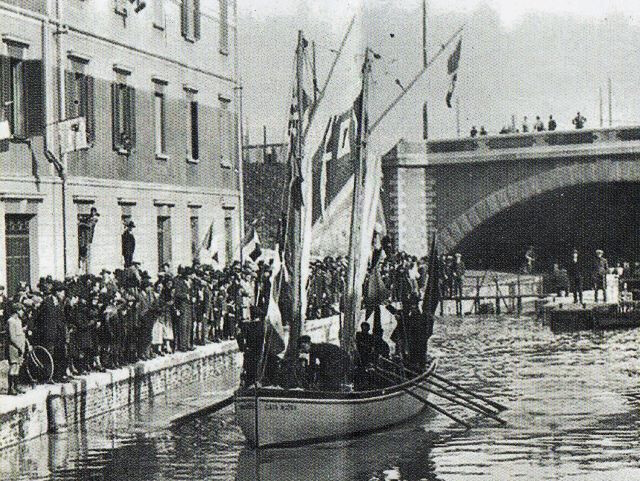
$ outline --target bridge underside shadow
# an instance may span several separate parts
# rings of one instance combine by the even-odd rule
[[[540,269],[550,269],[555,261],[565,264],[574,246],[580,250],[583,260],[592,258],[596,248],[602,248],[610,263],[620,260],[635,261],[640,259],[640,228],[638,224],[640,217],[640,183],[630,182],[598,183],[566,187],[541,194],[507,208],[487,220],[463,238],[455,250],[462,253],[468,267],[480,269],[488,268],[515,271],[524,264],[524,253],[529,245],[534,246]]]

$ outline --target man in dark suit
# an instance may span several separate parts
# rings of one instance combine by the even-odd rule
[[[53,283],[52,293],[45,298],[42,305],[42,309],[39,321],[40,339],[42,339],[44,346],[50,353],[53,359],[54,365],[54,372],[53,379],[57,382],[63,382],[68,380],[66,373],[67,367],[66,332],[65,307],[64,304],[66,293],[66,288],[64,284],[58,280]]]
[[[571,258],[567,264],[567,272],[569,279],[570,290],[573,294],[574,299],[574,303],[583,303],[583,293],[582,268],[579,256],[578,250],[574,248]]]
[[[606,275],[608,272],[609,267],[607,259],[603,257],[604,252],[600,249],[596,249],[596,256],[594,260],[592,273],[592,277],[594,289],[594,299],[597,304],[598,300],[598,293],[601,288],[603,292],[603,302],[607,303],[606,284]]]
[[[133,265],[133,257],[135,250],[136,243],[135,242],[135,238],[131,231],[136,227],[133,221],[129,221],[126,225],[126,228],[122,235],[122,253],[124,260],[124,267],[127,268]]]

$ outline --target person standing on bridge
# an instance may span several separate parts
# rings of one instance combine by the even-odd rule
[[[529,125],[527,116],[524,116],[522,126],[522,133],[528,133],[529,131]]]
[[[596,256],[594,260],[592,276],[594,291],[594,299],[597,304],[599,297],[598,292],[601,288],[603,292],[603,302],[607,303],[606,282],[606,277],[609,267],[607,259],[603,257],[604,252],[600,249],[595,250]]]
[[[555,131],[557,127],[557,122],[556,124],[555,118],[554,120],[551,114],[549,117],[548,126],[548,130],[551,131]]]
[[[587,120],[587,119],[579,113],[578,111],[576,116],[572,121],[572,122],[576,129],[582,129],[584,126]]]
[[[582,278],[583,276],[581,262],[580,262],[578,250],[574,248],[572,254],[571,258],[567,264],[567,272],[569,279],[569,286],[574,298],[574,303],[583,303],[583,283]]]

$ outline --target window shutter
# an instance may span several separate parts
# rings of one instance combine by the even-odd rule
[[[42,77],[42,62],[39,60],[27,60],[22,63],[23,69],[24,95],[25,103],[26,137],[43,136],[44,126],[44,93]]]
[[[181,7],[181,28],[182,36],[188,39],[189,33],[188,16],[189,0],[182,0]]]
[[[198,103],[195,101],[191,101],[191,125],[192,129],[191,136],[191,146],[192,150],[191,154],[192,158],[196,160],[199,159],[199,137],[198,114]]]
[[[132,86],[127,86],[126,89],[127,94],[126,101],[127,114],[126,121],[127,132],[129,136],[131,143],[132,149],[136,143],[136,129],[135,94],[135,90]]]
[[[121,139],[119,133],[119,119],[121,114],[118,108],[118,97],[119,93],[118,91],[120,87],[118,83],[112,83],[111,87],[112,105],[112,146],[114,150],[118,150],[121,146]]]
[[[75,73],[70,71],[65,71],[65,100],[66,98],[65,107],[65,119],[69,119],[76,116],[77,108],[74,103],[74,100],[77,100],[77,92],[75,88]]]
[[[85,110],[86,114],[86,124],[87,142],[91,144],[95,141],[95,119],[94,96],[94,78],[90,76],[86,76],[86,106]]]
[[[5,56],[0,56],[0,120],[8,120],[8,113],[4,107],[5,103],[10,97],[10,58]],[[9,150],[9,140],[2,140],[0,143],[0,152],[5,152]]]
[[[194,36],[196,40],[200,39],[201,35],[201,21],[200,4],[200,0],[193,0],[193,18],[194,32]]]

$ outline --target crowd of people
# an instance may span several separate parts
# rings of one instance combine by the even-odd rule
[[[530,122],[528,116],[524,116],[520,127],[516,127],[515,120],[509,125],[504,125],[499,132],[499,134],[527,133],[534,132],[555,131],[558,126],[556,121],[553,117],[553,115],[549,115],[548,121],[546,123],[537,115],[534,122]],[[587,120],[579,111],[571,121],[576,130],[583,129],[586,124]],[[479,131],[474,124],[470,131],[470,137],[474,138],[478,136],[486,136],[488,133],[484,126],[481,126]]]
[[[179,267],[176,275],[171,273],[167,264],[163,265],[155,282],[135,261],[129,267],[111,272],[105,269],[98,275],[85,275],[59,280],[48,277],[39,280],[36,290],[21,282],[16,294],[9,300],[0,285],[0,314],[6,323],[8,356],[10,364],[10,394],[21,392],[18,380],[19,370],[29,345],[40,345],[46,348],[53,358],[54,371],[52,382],[63,382],[76,375],[116,368],[176,351],[188,351],[206,343],[237,338],[242,345],[245,335],[243,322],[266,311],[270,288],[270,264],[262,262],[254,265],[235,263],[224,270],[201,265]]]
[[[22,282],[10,300],[0,285],[0,316],[5,321],[10,369],[9,390],[11,394],[21,393],[21,368],[30,344],[43,346],[52,355],[54,370],[51,382],[64,382],[77,375],[117,368],[177,351],[189,351],[202,344],[235,339],[244,354],[242,384],[251,384],[259,376],[265,384],[287,384],[279,374],[281,361],[264,347],[266,317],[270,299],[272,262],[236,262],[223,270],[198,264],[178,268],[175,274],[164,263],[155,280],[130,258],[126,257],[127,267],[113,271],[103,269],[99,275],[85,274],[57,281],[50,276],[40,279],[35,289]],[[391,250],[389,238],[374,252],[371,266],[378,264],[378,269],[371,269],[364,284],[363,307],[366,311],[366,322],[361,323],[356,342],[359,354],[356,383],[362,384],[368,376],[365,371],[371,360],[381,356],[388,357],[391,349],[383,339],[380,310],[384,305],[398,320],[398,325],[391,335],[395,353],[403,353],[409,363],[418,368],[424,361],[426,345],[418,335],[406,335],[421,325],[420,303],[427,284],[428,259]],[[345,289],[347,261],[341,257],[312,260],[307,288],[307,319],[331,316],[342,310],[341,301]],[[465,267],[459,255],[442,257],[440,286],[443,293],[451,295],[461,291]],[[310,385],[334,386],[336,379],[310,365]],[[308,347],[303,341],[300,346],[322,358],[329,347]],[[263,373],[256,372],[261,358],[266,367]]]

